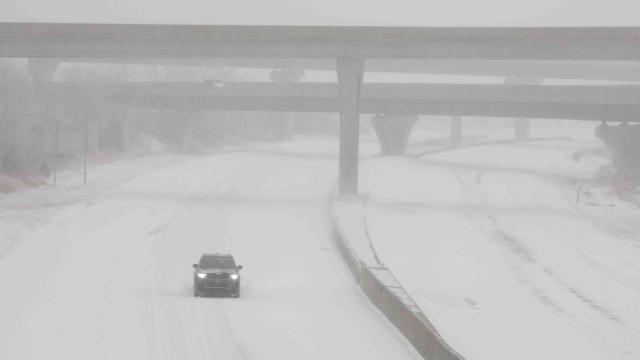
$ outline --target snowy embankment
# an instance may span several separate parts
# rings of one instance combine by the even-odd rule
[[[167,153],[154,156],[131,159],[114,163],[88,167],[88,184],[83,187],[83,169],[77,169],[65,171],[58,174],[56,187],[50,183],[36,188],[24,188],[15,193],[7,194],[0,194],[0,260],[5,256],[32,232],[49,221],[67,207],[84,202],[90,202],[98,198],[127,180],[150,171],[181,162],[193,157],[189,155]]]
[[[2,198],[2,226],[10,222],[16,230],[12,248],[0,260],[0,282],[3,288],[0,329],[0,359],[36,359],[53,358],[76,359],[277,359],[418,359],[416,351],[361,293],[334,248],[325,206],[336,175],[335,141],[330,142],[331,156],[308,152],[307,142],[293,142],[272,151],[263,150],[182,158],[153,165],[114,165],[100,180],[95,171],[87,188],[80,187],[77,177],[56,188],[41,188]],[[241,299],[193,298],[191,265],[204,252],[231,252],[243,266]]]
[[[616,198],[597,176],[609,161],[591,148],[602,146],[595,139],[581,140],[561,140],[464,148],[414,159],[400,158],[374,158],[363,165],[361,188],[368,200],[362,217],[351,222],[364,225],[382,263],[390,268],[414,300],[450,345],[468,359],[623,359],[640,359],[640,253],[638,209]]]
[[[46,183],[46,179],[42,176],[36,175],[20,175],[12,174],[12,175],[0,173],[0,194],[6,193],[10,193],[35,187],[44,185]]]

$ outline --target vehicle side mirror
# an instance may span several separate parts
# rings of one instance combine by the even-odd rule
[[[197,269],[198,268],[198,264],[194,264],[192,265],[194,269]]]
[[[237,268],[239,270],[243,269],[243,266],[242,265],[238,265]]]

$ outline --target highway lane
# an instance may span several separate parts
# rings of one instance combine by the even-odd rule
[[[135,358],[140,359],[325,359],[329,358],[418,359],[416,352],[360,292],[334,248],[326,212],[326,202],[336,176],[335,158],[327,157],[284,156],[276,154],[233,153],[201,157],[134,176],[120,185],[89,200],[67,207],[48,222],[37,228],[0,262],[0,282],[4,288],[0,312],[0,359],[86,358],[107,359]],[[233,252],[244,268],[242,272],[242,294],[240,299],[194,298],[192,291],[192,267],[202,252]]]

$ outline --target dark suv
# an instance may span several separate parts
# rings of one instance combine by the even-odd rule
[[[239,297],[240,293],[240,276],[238,271],[242,269],[242,265],[236,265],[234,258],[230,255],[226,254],[219,254],[203,254],[198,264],[193,264],[194,272],[194,297],[218,294],[222,294],[233,297]]]

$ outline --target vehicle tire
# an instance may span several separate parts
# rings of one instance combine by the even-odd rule
[[[231,297],[234,298],[239,298],[240,294],[240,290],[239,287],[238,287],[235,292],[231,294]]]
[[[194,290],[194,297],[200,297],[200,296],[198,292],[197,288],[194,284],[193,292]]]

